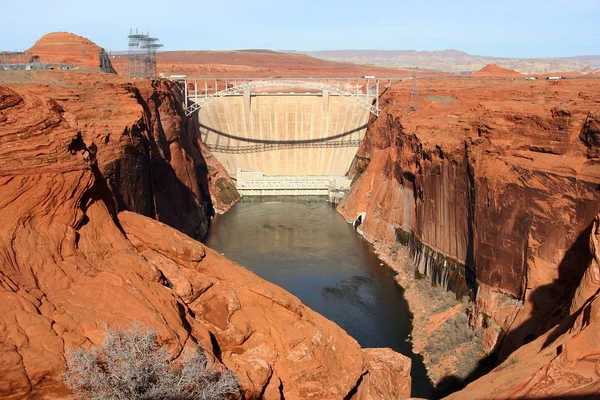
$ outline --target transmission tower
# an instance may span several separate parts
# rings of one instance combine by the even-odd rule
[[[145,78],[151,78],[156,77],[157,73],[156,68],[156,50],[164,45],[157,43],[159,39],[148,37],[141,39],[140,48],[144,53],[143,62],[143,73]]]
[[[408,108],[408,112],[409,114],[413,111],[417,111],[420,109],[420,105],[418,92],[417,85],[417,80],[416,73],[414,73],[412,77],[412,84]]]
[[[159,39],[157,38],[150,37],[149,34],[139,33],[136,27],[135,34],[131,28],[128,37],[129,41],[128,64],[128,75],[130,79],[145,78],[152,78],[156,76],[156,50],[164,45],[157,43]]]
[[[128,60],[128,78],[133,79],[141,77],[140,70],[140,51],[139,47],[141,39],[147,35],[138,33],[137,27],[134,34],[131,28],[128,37],[129,41]]]

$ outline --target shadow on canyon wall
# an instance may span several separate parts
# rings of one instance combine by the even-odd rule
[[[558,267],[558,278],[549,284],[538,287],[529,295],[529,301],[534,304],[531,317],[519,326],[508,333],[501,342],[498,354],[498,363],[505,361],[512,352],[521,346],[534,340],[565,320],[569,315],[569,310],[577,288],[582,280],[584,274],[592,259],[589,242],[593,223],[589,223],[585,229],[580,233],[572,246],[568,249]],[[551,344],[546,342],[545,346]]]
[[[199,127],[204,131],[201,133],[203,142],[208,149],[216,152],[238,154],[260,152],[283,149],[306,148],[358,147],[363,139],[347,139],[348,136],[366,129],[368,124],[366,124],[342,133],[322,138],[294,140],[269,140],[249,138],[232,135],[199,123]],[[218,136],[246,143],[251,143],[251,145],[227,145],[209,144],[209,133],[213,133]]]
[[[143,109],[143,117],[135,124],[125,129],[122,135],[128,138],[123,147],[121,157],[101,167],[103,179],[110,189],[115,205],[115,212],[126,210],[135,212],[160,221],[198,240],[205,240],[211,218],[215,213],[209,190],[209,168],[198,143],[200,131],[198,119],[185,117],[184,112],[175,93],[163,88],[158,87],[159,83],[152,83],[154,92],[146,99],[134,85],[129,88]],[[174,154],[170,147],[172,141],[164,131],[163,124],[178,117],[182,120],[179,131],[169,132],[179,144],[180,152]],[[161,104],[167,102],[167,111],[171,106],[173,115],[160,115]],[[179,175],[173,165],[180,165]],[[90,151],[94,153],[99,150],[94,146]],[[161,90],[166,99],[156,93]],[[198,193],[193,192],[196,186]]]
[[[578,286],[582,279],[584,274],[592,259],[589,242],[593,224],[591,222],[579,235],[573,245],[568,249],[558,267],[559,276],[550,284],[538,287],[529,296],[529,300],[535,305],[531,317],[500,339],[494,351],[484,358],[480,360],[476,368],[465,378],[452,375],[443,378],[436,386],[436,399],[440,399],[463,388],[470,383],[486,374],[503,362],[518,348],[536,339],[553,328],[558,326],[548,337],[543,346],[547,347],[562,334],[568,330],[582,310],[581,309],[569,317],[569,309]],[[548,397],[542,399],[599,399],[600,395],[596,394],[591,395]]]
[[[598,400],[600,397],[599,393],[587,393],[589,394],[565,395],[556,396],[538,397],[539,396],[531,397],[518,397],[519,400]],[[440,383],[441,385],[442,383],[447,387],[451,387],[462,382],[460,378],[454,376],[450,376],[443,379]],[[476,400],[491,400],[497,397],[486,397],[483,395]],[[434,398],[437,399],[441,399],[445,396],[451,393],[451,392]]]

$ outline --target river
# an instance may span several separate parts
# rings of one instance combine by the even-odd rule
[[[305,304],[340,326],[364,347],[389,347],[412,359],[412,397],[432,397],[432,386],[420,356],[413,353],[409,335],[412,328],[412,317],[402,291],[393,278],[393,271],[379,260],[368,242],[361,238],[324,197],[246,197],[225,214],[216,216],[212,221],[206,244],[252,271],[261,277],[282,287],[296,296]]]

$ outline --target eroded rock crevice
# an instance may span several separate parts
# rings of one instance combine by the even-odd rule
[[[199,127],[197,121],[184,115],[180,90],[177,84],[165,81],[156,81],[135,85],[128,84],[122,86],[136,100],[142,110],[141,118],[133,124],[125,128],[121,138],[126,138],[122,155],[101,169],[111,188],[119,210],[128,210],[152,217],[198,239],[205,237],[210,219],[216,212],[222,212],[230,207],[240,197],[231,180],[214,159],[210,159],[211,167],[206,159],[213,157],[204,149],[199,137]]]

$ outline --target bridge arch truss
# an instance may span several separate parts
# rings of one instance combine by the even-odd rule
[[[379,117],[379,92],[381,79],[372,77],[352,78],[191,78],[183,77],[179,78],[172,77],[171,79],[182,82],[184,86],[186,115],[191,115],[196,111],[223,97],[235,95],[243,95],[250,92],[254,89],[265,88],[278,88],[283,87],[307,89],[319,92],[297,93],[291,92],[286,94],[309,94],[316,95],[325,93],[346,98],[373,114]],[[386,81],[399,80],[403,78],[385,78]],[[272,96],[285,93],[268,93]]]

